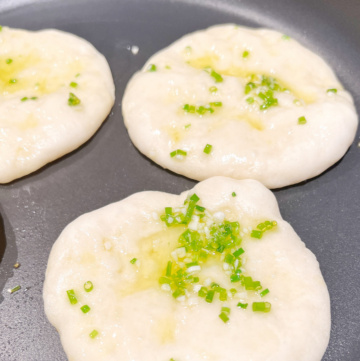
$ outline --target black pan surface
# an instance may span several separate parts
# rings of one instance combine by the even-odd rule
[[[66,361],[57,333],[47,320],[43,312],[42,289],[47,261],[52,245],[64,227],[79,215],[123,198],[137,191],[152,190],[179,193],[194,186],[195,182],[162,169],[141,155],[133,146],[124,127],[121,112],[121,101],[125,86],[133,73],[141,67],[149,56],[185,34],[215,24],[231,22],[254,27],[268,27],[277,29],[295,38],[325,58],[335,70],[345,87],[353,93],[358,110],[360,109],[360,2],[356,0],[196,0],[0,0],[0,24],[33,30],[55,28],[74,33],[90,41],[106,56],[111,66],[116,86],[116,103],[110,116],[94,137],[81,148],[25,178],[0,187],[0,361]],[[360,178],[358,133],[355,142],[343,159],[321,176],[298,185],[275,191],[284,219],[288,220],[318,259],[331,296],[332,314],[332,328],[330,344],[322,361],[360,361],[360,260],[359,224],[360,204],[359,184]],[[23,289],[11,295],[6,290],[19,284]],[[140,52],[134,56],[129,49],[131,45],[139,46]],[[20,269],[14,269],[13,264],[18,261],[21,265]]]

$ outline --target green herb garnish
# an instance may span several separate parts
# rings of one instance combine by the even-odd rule
[[[98,331],[96,330],[94,330],[89,334],[90,338],[94,339],[98,334]]]
[[[306,124],[307,122],[306,118],[304,117],[306,116],[302,116],[298,118],[298,124]]]
[[[85,305],[80,308],[81,310],[84,314],[88,313],[91,309],[88,305]]]
[[[70,303],[73,305],[77,304],[78,301],[76,295],[75,296],[75,291],[72,289],[67,291],[66,290]]]
[[[93,283],[91,281],[87,281],[84,285],[84,290],[87,292],[91,292],[93,289]]]
[[[212,150],[212,145],[208,144],[207,144],[204,149],[203,152],[207,154],[210,154]]]
[[[150,72],[155,72],[157,69],[156,65],[152,64],[151,63],[148,67],[147,71]]]
[[[80,104],[81,102],[79,98],[73,93],[69,93],[68,104],[70,106],[76,106]]]

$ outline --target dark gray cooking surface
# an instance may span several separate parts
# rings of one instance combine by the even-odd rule
[[[116,86],[116,103],[110,116],[94,137],[79,149],[33,174],[18,181],[0,187],[0,361],[66,361],[56,330],[48,323],[43,311],[42,290],[47,260],[52,245],[64,227],[77,216],[143,190],[157,190],[176,193],[192,188],[195,182],[162,169],[141,155],[131,143],[123,123],[121,112],[121,101],[125,85],[133,73],[141,67],[149,56],[185,34],[214,24],[232,22],[249,26],[274,28],[294,37],[324,57],[333,66],[342,82],[352,93],[360,110],[360,2],[356,0],[292,0],[209,0],[205,1],[177,0],[0,0],[0,24],[34,30],[53,27],[80,35],[95,45],[107,58],[112,69]],[[360,198],[359,189],[360,177],[358,135],[355,142],[343,159],[324,174],[310,181],[275,192],[284,218],[290,222],[307,245],[317,256],[331,295],[332,311],[332,330],[330,344],[322,361],[360,361],[360,249],[359,230]],[[11,296],[6,290],[20,284],[21,290]],[[129,49],[132,44],[140,47],[139,54],[133,55]],[[12,269],[16,260],[21,263],[20,269]]]

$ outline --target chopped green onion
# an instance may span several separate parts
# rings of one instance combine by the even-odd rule
[[[88,313],[91,309],[88,305],[85,305],[80,308],[81,310],[84,314]]]
[[[255,83],[251,82],[248,82],[245,86],[245,94],[249,94],[252,90],[256,88],[256,87]]]
[[[191,125],[192,124],[187,124],[186,126],[185,124],[185,129],[188,129]]]
[[[12,294],[16,292],[21,289],[21,286],[19,285],[13,288],[8,290],[10,294]]]
[[[248,303],[243,303],[239,302],[237,305],[237,307],[244,309],[246,309],[248,305]]]
[[[202,288],[198,291],[198,295],[201,297],[205,297],[206,296],[208,291],[206,287],[200,287]]]
[[[98,334],[98,331],[96,330],[94,330],[89,334],[90,338],[94,339]]]
[[[332,89],[327,89],[327,93],[332,93],[336,94],[337,93],[337,89],[335,88],[330,88]]]
[[[306,124],[307,122],[306,118],[304,117],[306,116],[302,116],[298,118],[298,124]]]
[[[21,102],[27,101],[28,99],[28,97],[23,97],[22,99],[21,97]]]
[[[173,157],[178,156],[176,155],[182,156],[186,156],[187,154],[187,152],[183,150],[179,149],[176,150],[170,153],[170,156]]]
[[[84,285],[84,288],[86,292],[91,292],[93,289],[93,283],[91,281],[87,281]]]
[[[6,64],[11,64],[13,61],[13,59],[9,58],[10,59],[6,59]]]
[[[130,262],[131,264],[135,264],[137,260],[137,258],[134,258],[130,260]]]
[[[37,100],[38,98],[39,97],[34,97],[36,96],[29,98],[32,100]]]
[[[254,98],[253,97],[250,97],[246,98],[247,103],[249,104],[253,104],[254,102]]]
[[[223,82],[223,79],[221,75],[214,70],[208,67],[208,68],[203,69],[211,75],[209,76],[212,76],[215,80],[216,83]]]
[[[241,281],[241,275],[239,274],[235,274],[237,273],[233,274],[230,276],[230,281],[233,283]]]
[[[229,320],[228,314],[224,312],[222,312],[219,314],[219,318],[225,323],[227,323]]]
[[[245,50],[242,55],[243,58],[247,58],[250,54],[250,52],[246,50]]]
[[[207,144],[204,149],[203,152],[207,154],[210,154],[212,150],[212,145],[208,144]]]
[[[271,308],[271,304],[268,302],[253,302],[252,306],[252,310],[255,312],[266,312],[264,313],[270,312]]]
[[[263,238],[262,237],[262,232],[257,230],[253,230],[251,233],[251,237],[259,239]]]
[[[219,89],[215,86],[211,86],[209,89],[210,92],[212,93],[216,93],[218,90]]]
[[[236,258],[243,254],[245,251],[241,248],[240,248],[234,252],[233,253],[233,254]]]
[[[269,289],[266,289],[260,293],[260,296],[263,297],[269,293],[270,292]]]
[[[71,82],[70,85],[70,87],[75,88],[77,88],[78,84],[79,83],[73,82]]]
[[[75,296],[75,292],[72,288],[71,290],[66,291],[70,302],[72,305],[77,304],[78,301],[76,295]]]
[[[151,72],[155,72],[157,69],[156,65],[152,64],[151,63],[148,67],[148,70],[146,71]]]
[[[168,261],[166,269],[166,276],[169,277],[171,276],[172,266],[172,262],[170,261]]]
[[[0,24],[0,32],[1,32],[3,28]]]
[[[18,80],[16,79],[13,79],[9,80],[10,85],[11,84],[13,84],[17,83]]]
[[[236,193],[234,192],[232,192],[232,197],[236,197]]]
[[[210,106],[218,107],[221,107],[222,106],[222,102],[218,102],[220,101],[216,102],[212,102],[211,101]]]
[[[205,207],[202,207],[198,205],[196,205],[195,208],[197,210],[200,212],[204,212],[205,211]]]
[[[221,312],[224,312],[230,314],[231,311],[229,307],[222,307],[221,310]]]
[[[73,93],[70,92],[69,94],[68,103],[69,106],[76,106],[80,104],[81,102],[79,98]]]
[[[209,292],[208,290],[206,297],[205,296],[205,301],[209,303],[212,303],[214,296],[215,292],[214,290],[210,290]]]

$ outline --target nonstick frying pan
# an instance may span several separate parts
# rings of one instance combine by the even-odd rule
[[[246,26],[274,28],[288,34],[325,58],[334,69],[344,85],[353,95],[358,109],[360,109],[360,2],[356,0],[195,0],[0,0],[0,24],[33,30],[55,28],[74,33],[90,41],[109,60],[116,86],[116,103],[108,119],[93,138],[77,150],[31,175],[0,188],[0,361],[66,361],[57,332],[48,322],[43,312],[42,289],[47,261],[52,245],[64,227],[79,215],[143,190],[157,190],[176,193],[192,188],[196,182],[162,169],[140,154],[131,143],[123,123],[121,112],[121,101],[125,86],[133,73],[141,67],[149,56],[187,33],[216,24],[231,22]],[[331,339],[323,361],[359,361],[360,357],[360,246],[359,231],[360,197],[359,132],[355,141],[343,159],[322,175],[303,183],[275,191],[283,217],[289,221],[307,245],[317,256],[331,295],[332,317]],[[22,289],[12,295],[6,291],[20,284]],[[136,56],[130,50],[132,45],[138,46],[140,50]],[[20,268],[13,269],[14,262],[20,262]]]

